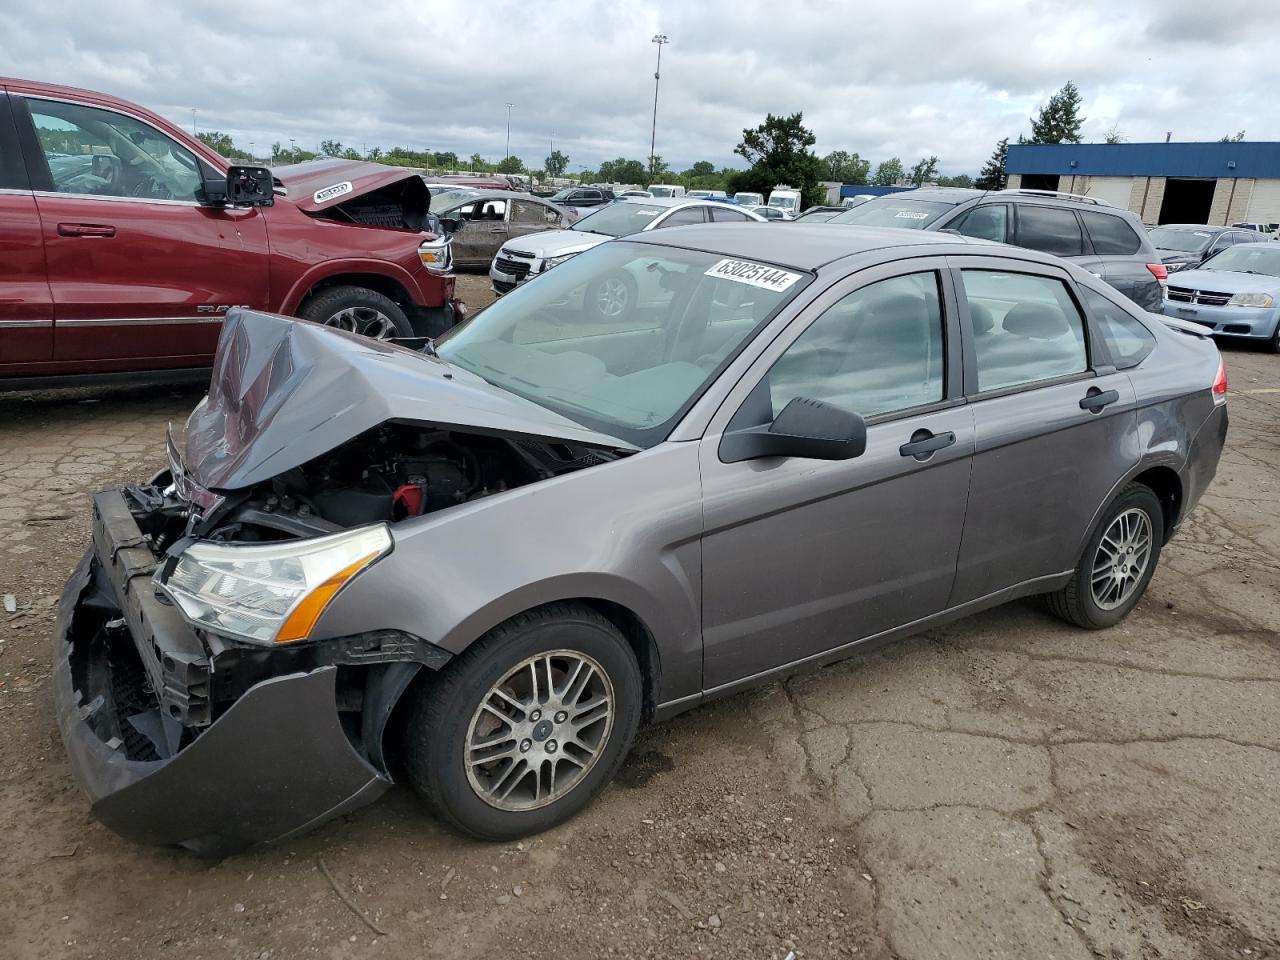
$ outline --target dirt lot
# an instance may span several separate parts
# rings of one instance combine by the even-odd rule
[[[0,592],[16,594],[19,614],[0,613],[0,956],[12,958],[200,958],[709,957],[1034,958],[1280,957],[1280,839],[1275,808],[1280,773],[1280,358],[1229,347],[1231,435],[1217,482],[1164,559],[1147,598],[1124,626],[1098,635],[1069,630],[1031,603],[1015,604],[828,669],[727,699],[642,733],[619,782],[577,821],[521,844],[485,845],[454,838],[422,814],[406,789],[293,843],[211,864],[183,852],[135,847],[98,826],[68,775],[49,700],[51,606],[87,539],[88,492],[143,477],[160,462],[165,421],[183,417],[199,396],[194,389],[107,390],[0,397]],[[371,919],[368,926],[337,896],[320,864]],[[467,278],[467,297],[476,302],[482,278]]]

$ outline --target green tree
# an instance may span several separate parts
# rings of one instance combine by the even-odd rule
[[[684,176],[698,178],[716,176],[717,174],[714,164],[708,161],[697,161],[689,169],[684,172]]]
[[[938,159],[935,155],[919,160],[913,167],[909,180],[917,186],[922,186],[925,182],[934,180],[937,176]]]
[[[279,165],[298,163],[316,159],[317,154],[298,147],[282,147],[281,142],[273,142],[272,147],[272,163]]]
[[[327,157],[342,157],[344,150],[343,144],[340,141],[332,140],[322,140],[320,146],[321,154]]]
[[[991,156],[982,169],[974,183],[975,188],[985,190],[998,190],[1003,189],[1007,180],[1005,172],[1008,145],[1009,141],[1007,137],[999,140]]]
[[[801,191],[803,206],[822,204],[825,200],[825,191],[819,186],[823,173],[823,163],[810,149],[816,141],[814,134],[804,126],[802,111],[788,116],[767,115],[764,122],[755,128],[744,129],[742,140],[733,151],[752,165],[749,170],[731,177],[725,192],[749,190],[768,194],[775,185],[786,184]]]
[[[469,166],[472,171],[481,172],[487,172],[489,166],[484,159],[479,153],[473,153],[469,159]]]
[[[895,157],[882,162],[877,167],[871,183],[878,186],[891,186],[903,179],[903,165],[899,158]]]
[[[1104,142],[1107,144],[1119,144],[1127,141],[1128,139],[1120,129],[1117,124],[1113,124],[1106,134]]]
[[[553,150],[549,156],[545,159],[545,168],[548,177],[554,178],[558,178],[562,176],[570,161],[570,157],[558,150]]]
[[[1048,144],[1081,142],[1080,132],[1085,118],[1078,115],[1083,99],[1072,81],[1068,81],[1040,110],[1037,116],[1031,119],[1031,135],[1030,139],[1020,137],[1019,143]]]
[[[953,177],[938,177],[936,181],[939,186],[967,188],[972,188],[975,184],[974,178],[967,174],[961,174]]]
[[[642,184],[649,182],[649,176],[645,164],[638,160],[630,160],[620,157],[614,160],[602,163],[596,177],[591,178],[591,182],[597,181],[607,183]],[[662,168],[656,172],[661,173]],[[584,171],[584,180],[586,175]]]
[[[1245,137],[1245,130],[1241,130],[1233,135],[1224,135],[1219,142],[1229,143],[1230,142],[1242,142]]]
[[[523,162],[519,157],[512,155],[505,158],[496,165],[497,172],[507,174],[523,173],[525,169]]]
[[[243,152],[236,147],[230,135],[217,131],[204,131],[197,134],[197,139],[201,141],[225,157],[233,157],[242,156]]]
[[[841,150],[836,150],[823,157],[824,175],[826,180],[855,185],[866,184],[870,171],[870,163],[857,154]]]
[[[383,153],[379,147],[375,146],[367,151],[365,159],[376,162],[382,159]]]

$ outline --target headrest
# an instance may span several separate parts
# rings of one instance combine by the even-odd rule
[[[1058,306],[1045,303],[1021,303],[1011,308],[1004,318],[1003,328],[1007,333],[1017,336],[1034,339],[1054,339],[1070,332],[1065,316]]]

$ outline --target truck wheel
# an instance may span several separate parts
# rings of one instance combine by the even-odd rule
[[[371,289],[352,286],[337,286],[323,291],[308,302],[299,314],[303,319],[352,332],[375,339],[410,338],[414,336],[413,328],[402,309],[388,297]]]
[[[1045,596],[1049,609],[1061,619],[1087,629],[1099,629],[1115,625],[1125,618],[1142,597],[1155,571],[1163,541],[1163,510],[1159,500],[1147,486],[1131,484],[1124,488],[1104,513],[1088,541],[1069,582],[1060,590]]]
[[[574,604],[553,604],[521,614],[492,630],[417,691],[403,739],[406,773],[414,788],[441,821],[457,831],[485,840],[504,841],[544,831],[574,816],[601,792],[621,765],[638,725],[642,699],[641,674],[633,651],[614,625],[590,608]]]

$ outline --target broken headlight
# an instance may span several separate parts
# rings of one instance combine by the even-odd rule
[[[384,524],[318,538],[270,544],[236,545],[198,542],[183,552],[162,587],[193,625],[258,644],[286,643],[306,639],[329,601],[351,579],[392,548],[392,539]]]
[[[450,243],[450,239],[445,236],[435,240],[423,241],[418,248],[420,260],[424,267],[431,273],[440,274],[448,273],[452,265]]]

